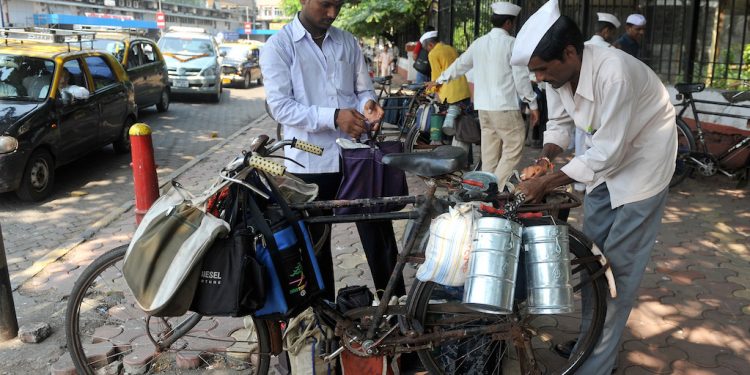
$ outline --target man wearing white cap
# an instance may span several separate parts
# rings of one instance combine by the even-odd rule
[[[597,14],[598,20],[596,24],[596,33],[583,45],[594,45],[609,48],[614,48],[611,44],[615,36],[616,31],[620,26],[620,22],[613,14],[598,12]],[[575,134],[575,153],[578,155],[584,153],[587,148],[586,144],[590,141],[590,135],[580,129],[576,128]],[[579,192],[585,192],[585,185],[577,181],[574,185],[574,189]]]
[[[654,72],[647,66],[633,57],[611,48],[584,47],[581,32],[571,19],[560,15],[557,0],[550,0],[523,25],[514,47],[511,63],[528,67],[538,80],[548,82],[547,96],[549,115],[542,153],[533,166],[523,169],[523,181],[518,187],[528,201],[537,201],[556,187],[578,181],[587,184],[587,194],[584,204],[584,232],[604,253],[612,269],[616,281],[617,297],[608,299],[603,331],[591,355],[575,373],[590,375],[609,374],[615,365],[620,339],[633,305],[661,223],[669,183],[674,171],[677,145],[674,110],[668,92]],[[577,155],[559,170],[554,171],[551,160],[568,146],[575,127],[592,134],[591,147],[585,153]],[[587,332],[591,310],[585,309],[580,331]],[[584,307],[591,294],[583,293]],[[575,347],[573,356],[580,354],[581,348]]]
[[[635,57],[640,57],[640,44],[645,34],[646,18],[640,14],[630,14],[626,20],[625,32],[614,44],[614,46],[622,50]]]
[[[589,40],[584,43],[586,45],[596,45],[604,47],[611,47],[611,44],[614,39],[616,31],[621,25],[617,17],[609,13],[598,12],[597,14],[598,20],[596,26],[596,33]]]
[[[515,20],[521,9],[518,5],[506,2],[491,3],[492,13],[490,19],[493,29],[473,42],[466,51],[437,78],[436,83],[442,84],[461,77],[471,69],[474,83],[474,108],[478,110],[481,127],[481,146],[482,170],[497,175],[499,186],[503,186],[520,160],[525,136],[525,127],[518,104],[518,96],[532,108],[532,124],[536,124],[539,118],[536,97],[530,82],[528,69],[524,67],[511,67],[510,58],[515,38],[509,34],[514,28]]]

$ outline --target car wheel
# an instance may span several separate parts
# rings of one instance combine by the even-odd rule
[[[243,77],[243,89],[247,89],[250,87],[251,83],[251,78],[249,73],[246,73]]]
[[[25,167],[20,186],[16,192],[17,196],[22,200],[27,201],[40,201],[50,195],[53,187],[55,170],[54,161],[50,153],[42,148],[33,152]]]
[[[262,74],[257,80],[257,85],[261,86],[262,84],[263,86],[263,79]]]
[[[132,118],[128,117],[123,125],[119,138],[113,143],[113,147],[116,153],[120,154],[129,153],[131,150],[131,143],[130,139],[129,130],[134,123]]]
[[[156,105],[157,111],[160,112],[164,112],[168,111],[170,104],[170,95],[169,91],[166,87],[162,92],[161,95],[160,100]]]
[[[223,88],[224,87],[220,86],[218,91],[216,94],[212,94],[211,99],[211,101],[215,103],[219,103],[221,101],[222,91],[223,93]]]

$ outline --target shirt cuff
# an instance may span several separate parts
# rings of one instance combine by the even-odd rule
[[[593,182],[595,177],[594,171],[587,166],[581,159],[580,157],[575,157],[567,164],[560,169],[564,173],[574,180],[584,183],[589,184]]]
[[[548,130],[543,133],[543,139],[544,143],[551,143],[556,145],[565,150],[567,149],[570,143],[570,137],[568,137],[562,132],[552,131]]]
[[[359,99],[358,107],[358,111],[362,114],[366,113],[365,112],[365,105],[371,100],[377,102],[374,98],[366,97]]]
[[[319,128],[335,129],[335,119],[334,117],[336,108],[318,107],[318,119],[317,124]]]
[[[535,99],[530,102],[529,103],[529,108],[532,110],[538,110],[538,104],[536,99]]]

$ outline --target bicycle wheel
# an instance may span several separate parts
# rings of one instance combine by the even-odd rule
[[[461,302],[463,293],[463,287],[446,287],[430,282],[418,282],[412,287],[409,311],[425,333],[445,332],[450,330],[480,328],[495,325],[506,324],[506,329],[494,333],[476,334],[457,339],[444,338],[442,342],[433,343],[432,349],[418,350],[418,356],[430,374],[480,373],[485,374],[501,374],[504,368],[520,367],[523,374],[538,373],[572,374],[592,352],[602,330],[606,313],[606,299],[607,285],[603,277],[597,277],[590,283],[592,298],[591,322],[587,331],[582,334],[577,350],[567,360],[555,353],[554,346],[579,337],[581,321],[583,317],[579,291],[575,293],[576,307],[573,313],[553,315],[529,315],[524,313],[524,302],[517,304],[515,313],[508,315],[495,315],[478,312],[464,307]],[[573,269],[575,284],[598,271],[602,266],[592,258],[590,241],[579,231],[569,227],[570,249],[571,255],[581,263]],[[550,219],[536,219],[524,225],[551,225]]]
[[[406,153],[421,152],[428,152],[433,150],[437,147],[443,145],[443,141],[439,144],[431,144],[430,134],[427,132],[422,132],[418,126],[412,126],[409,130],[406,136],[404,143],[404,149]]]
[[[693,166],[689,159],[688,159],[696,148],[694,138],[690,129],[686,123],[682,119],[677,119],[676,123],[678,139],[678,146],[675,170],[670,182],[669,187],[673,187],[679,184],[683,181],[690,175],[693,169]]]
[[[70,296],[66,313],[66,330],[68,349],[79,374],[93,374],[106,366],[109,373],[157,373],[199,368],[220,369],[229,373],[239,372],[265,375],[268,371],[271,351],[269,333],[265,322],[252,318],[204,317],[186,334],[169,347],[158,351],[153,342],[169,336],[179,324],[196,315],[190,312],[183,316],[170,318],[150,318],[140,310],[123,277],[122,265],[127,246],[122,246],[105,253],[84,270],[74,286]]]

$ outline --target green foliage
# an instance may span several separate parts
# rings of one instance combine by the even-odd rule
[[[730,64],[726,64],[726,57],[725,52],[722,52],[717,62],[713,64],[713,71],[710,70],[711,64],[706,62],[702,67],[697,60],[695,64],[696,68],[695,71],[700,73],[700,77],[706,80],[712,88],[723,89],[730,89],[735,88],[740,83],[750,81],[750,44],[747,44],[743,47],[738,45],[728,51],[729,56],[728,60]],[[742,66],[740,67],[739,59],[737,59],[737,50],[742,49]]]
[[[336,22],[336,26],[346,30],[359,37],[374,37],[383,36],[389,39],[395,34],[414,24],[423,25],[428,12],[431,0],[363,0],[355,3],[351,2],[346,3],[342,9]]]
[[[303,8],[299,0],[282,0],[281,3],[282,8],[285,15],[289,16],[293,16],[299,11]]]

